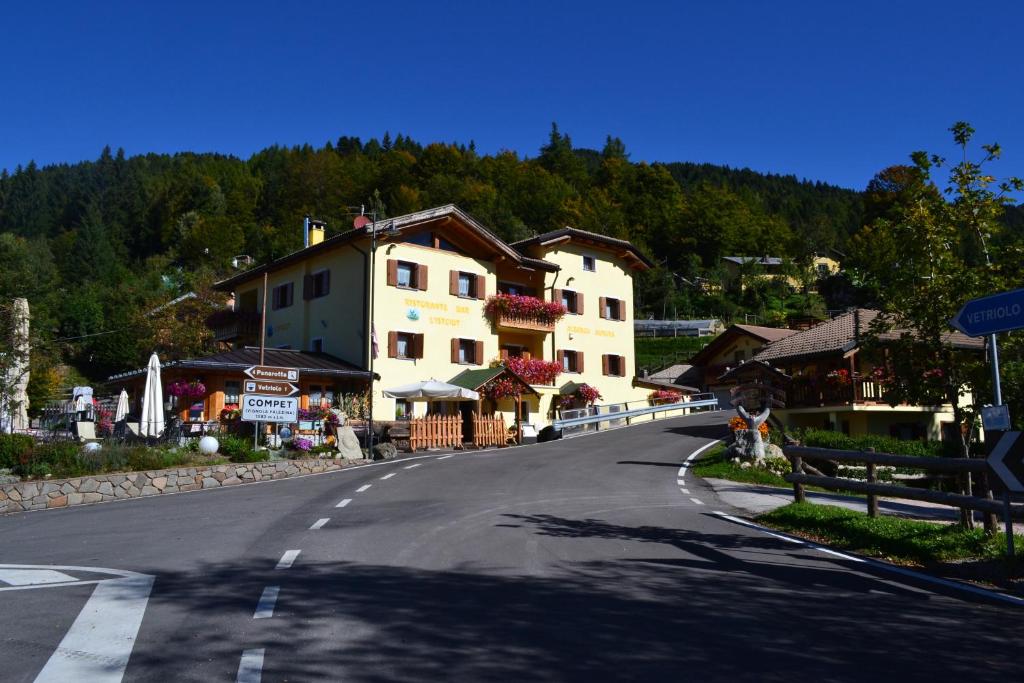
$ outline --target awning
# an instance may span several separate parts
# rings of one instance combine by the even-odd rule
[[[479,394],[475,391],[466,388],[432,379],[400,386],[384,390],[385,397],[415,401],[479,401]]]

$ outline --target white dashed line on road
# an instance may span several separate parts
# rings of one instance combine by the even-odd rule
[[[372,484],[367,484],[362,486],[356,490],[356,493],[360,493],[365,491],[371,488]]]
[[[417,463],[406,466],[404,469],[410,469],[418,467],[422,465],[422,463]]]
[[[236,679],[236,683],[260,683],[261,679],[265,649],[262,648],[258,649],[252,649],[243,651]]]
[[[690,491],[686,488],[681,487],[680,490],[680,492],[686,495],[689,495]]]
[[[329,518],[322,518],[317,520],[314,524],[309,527],[310,530],[317,530],[322,528],[329,522]]]
[[[437,460],[442,460],[454,457],[454,454],[452,454],[443,456],[437,458]]]
[[[699,499],[691,496],[690,500],[695,504],[700,505],[704,505],[704,503]]]
[[[254,619],[268,618],[272,617],[276,603],[280,590],[280,586],[268,586],[265,587],[259,600],[253,616]]]
[[[275,568],[278,569],[285,569],[290,568],[301,552],[301,550],[295,549],[293,550],[287,550],[280,559]]]
[[[386,480],[391,478],[395,476],[397,473],[393,472],[379,478],[382,480]]]
[[[351,501],[353,499],[343,499],[334,507],[339,508],[343,508],[347,506]]]

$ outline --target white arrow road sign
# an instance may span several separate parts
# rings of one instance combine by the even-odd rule
[[[1024,439],[1021,438],[1022,432],[1007,431],[1003,433],[987,458],[988,463],[1009,490],[1015,492],[1024,492]]]
[[[70,681],[88,681],[92,683],[119,683],[123,678],[148,601],[154,581],[154,576],[127,571],[92,567],[0,564],[0,592],[18,590],[47,589],[94,584],[96,588],[65,635],[36,678],[35,683],[66,683]],[[79,577],[75,574],[84,574],[90,578]],[[98,573],[105,578],[95,578]]]

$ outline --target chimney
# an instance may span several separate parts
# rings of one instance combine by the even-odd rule
[[[860,309],[855,307],[854,312],[854,341],[857,346],[859,346],[860,338]]]
[[[326,226],[324,222],[316,220],[310,220],[308,224],[308,235],[307,246],[314,246],[323,242],[325,238]]]
[[[309,248],[309,230],[310,218],[307,214],[304,218],[304,248]]]

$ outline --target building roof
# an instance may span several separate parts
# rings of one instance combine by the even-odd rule
[[[754,263],[764,266],[776,266],[783,264],[783,259],[779,257],[761,256],[762,257],[744,256],[723,256],[722,260],[734,263],[741,265],[745,264]]]
[[[647,256],[628,241],[615,238],[605,235],[566,226],[560,229],[536,235],[532,237],[512,243],[512,246],[521,252],[532,246],[543,246],[566,239],[586,243],[590,243],[611,250],[622,250],[622,255],[631,257],[636,263],[645,268],[653,268],[654,264]]]
[[[691,357],[690,362],[694,365],[708,365],[713,357],[724,351],[740,336],[749,336],[761,342],[770,343],[798,334],[796,330],[749,325],[733,324],[710,342],[706,346]]]
[[[301,373],[318,376],[355,378],[368,380],[371,376],[369,372],[345,361],[325,353],[269,348],[264,351],[264,365],[268,366],[297,368]],[[242,371],[254,365],[259,365],[259,349],[255,347],[247,347],[240,349],[227,351],[197,359],[172,360],[162,364],[162,369],[174,368],[200,370],[219,370]],[[107,383],[145,375],[148,368],[141,368],[110,376]]]
[[[699,393],[700,389],[696,387],[667,381],[653,379],[650,377],[644,378],[640,377],[636,377],[633,382],[634,386],[646,388],[672,390],[692,394]]]
[[[783,381],[787,381],[791,379],[789,375],[778,369],[773,367],[766,362],[756,359],[751,359],[743,362],[736,366],[727,370],[717,380],[721,380],[734,379],[749,375],[757,375],[773,377]]]
[[[513,248],[471,216],[453,204],[437,207],[396,217],[378,220],[376,230],[379,239],[391,238],[393,232],[401,233],[431,222],[447,219],[457,219],[481,240],[491,246],[495,251],[517,263],[522,263],[530,267],[551,271],[559,270],[558,265],[539,259],[527,258],[519,251]],[[334,235],[317,244],[297,250],[287,255],[242,272],[214,284],[214,289],[230,292],[236,285],[250,280],[266,272],[271,272],[313,256],[356,241],[369,235],[365,228],[357,228]]]
[[[775,361],[809,357],[837,352],[844,353],[858,346],[860,336],[866,334],[870,323],[881,313],[873,309],[854,309],[829,320],[771,343],[759,351],[755,356],[755,360],[768,361]],[[951,330],[943,339],[956,348],[978,350],[984,347],[983,340],[966,336],[959,332]],[[908,331],[905,330],[894,330],[879,334],[878,339],[885,341],[895,341]]]
[[[507,375],[518,382],[526,389],[526,393],[531,393],[535,395],[540,394],[520,376],[509,368],[502,365],[492,368],[470,369],[464,370],[449,381],[448,383],[474,391],[478,391],[491,381],[502,375]]]

